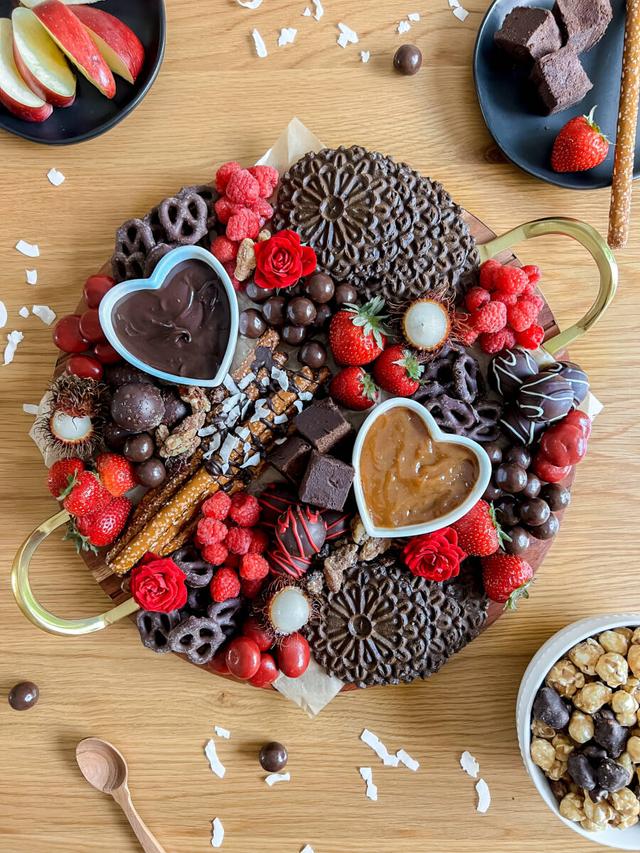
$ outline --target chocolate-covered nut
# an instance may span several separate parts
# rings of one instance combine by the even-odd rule
[[[499,444],[495,442],[490,442],[483,445],[483,448],[487,454],[492,465],[497,465],[501,463],[503,458],[503,451]]]
[[[393,62],[394,68],[402,74],[408,76],[412,76],[418,73],[422,65],[423,58],[420,49],[416,46],[412,44],[404,44],[399,47],[394,55]]]
[[[594,715],[594,733],[593,740],[606,751],[609,757],[614,758],[618,758],[624,750],[629,733],[627,728],[618,723],[613,714],[609,715],[601,711]]]
[[[568,710],[559,694],[552,688],[544,685],[538,692],[533,704],[533,718],[539,720],[555,729],[556,731],[564,729],[569,723],[570,715]]]
[[[582,753],[592,762],[598,762],[602,759],[607,758],[607,753],[605,749],[594,744],[590,744],[583,748]]]
[[[517,405],[521,413],[531,421],[549,424],[566,416],[573,406],[573,390],[570,383],[560,375],[549,371],[543,371],[520,387],[516,400]]]
[[[160,459],[153,457],[135,466],[135,475],[141,485],[150,488],[155,488],[163,483],[166,478],[166,468]]]
[[[554,538],[557,534],[560,526],[557,518],[552,512],[544,523],[531,527],[530,532],[535,538],[542,540],[546,540]]]
[[[500,525],[504,527],[513,527],[519,525],[520,519],[517,502],[513,497],[507,496],[503,496],[495,505],[495,509],[496,517]]]
[[[147,433],[141,433],[134,436],[130,436],[126,441],[123,448],[123,455],[130,461],[135,463],[144,462],[152,456],[155,450],[155,445],[151,436]]]
[[[625,767],[610,758],[606,758],[601,761],[596,770],[596,778],[599,785],[610,793],[617,791],[627,786],[631,780],[631,775]]]
[[[261,336],[266,331],[267,325],[264,318],[260,312],[255,309],[250,308],[241,312],[239,319],[239,330],[241,335],[251,339],[255,339]]]
[[[494,474],[494,482],[498,487],[511,494],[515,494],[521,492],[525,487],[527,483],[527,471],[522,467],[514,463],[502,463],[496,470]]]
[[[596,787],[596,774],[587,757],[584,754],[573,751],[568,757],[567,762],[567,770],[573,782],[580,787],[590,791]]]
[[[292,346],[299,346],[305,339],[307,332],[306,328],[302,326],[297,326],[287,325],[282,330],[282,338],[284,342]]]
[[[22,711],[30,709],[37,703],[39,696],[39,687],[34,683],[29,681],[25,681],[17,684],[11,689],[8,695],[8,702],[11,708],[18,711]]]
[[[131,383],[120,386],[114,393],[110,406],[111,416],[117,425],[132,432],[140,432],[155,429],[161,422],[164,415],[165,405],[159,390],[152,385],[145,383]]]
[[[571,494],[569,489],[559,484],[546,484],[541,491],[540,496],[546,501],[553,512],[557,512],[567,508],[571,501]]]
[[[274,772],[278,772],[286,766],[288,759],[288,754],[286,749],[280,742],[270,742],[261,748],[259,755],[259,761],[261,766],[265,771],[270,773]]]
[[[504,455],[504,461],[508,463],[513,463],[523,468],[528,469],[531,464],[531,455],[525,447],[519,446],[515,446],[508,449]]]
[[[284,325],[285,321],[285,313],[286,301],[284,297],[278,296],[272,296],[264,303],[262,311],[265,320],[271,327],[279,327]]]
[[[301,363],[311,368],[316,369],[323,367],[327,358],[327,352],[324,346],[316,340],[310,340],[302,345],[299,351],[298,358]]]
[[[164,402],[165,408],[164,414],[161,423],[166,426],[171,427],[186,417],[189,413],[189,409],[187,405],[172,388],[163,388],[159,389]]]
[[[127,440],[130,436],[131,432],[119,426],[114,421],[108,421],[103,428],[103,438],[106,445],[109,449],[119,452],[122,450]]]
[[[592,802],[596,803],[600,802],[607,797],[609,793],[607,789],[597,784],[596,787],[588,792],[589,797]]]
[[[347,304],[357,304],[358,294],[357,290],[353,285],[347,284],[339,284],[335,290],[335,300],[338,306],[341,306]]]
[[[509,350],[505,350],[494,356],[490,363],[488,375],[491,387],[498,392],[503,399],[508,400],[514,398],[523,382],[538,374],[539,366],[529,351],[519,347]]]
[[[323,273],[316,273],[308,278],[304,285],[304,291],[309,298],[315,303],[319,305],[329,302],[333,297],[335,293],[335,286],[331,277]]]
[[[537,498],[540,494],[542,484],[539,478],[531,472],[527,472],[527,483],[522,492],[522,496],[529,498]]]
[[[313,302],[309,298],[302,296],[297,296],[290,300],[287,306],[286,315],[288,323],[294,326],[308,326],[314,322],[316,315],[316,308]]]
[[[497,487],[491,482],[490,482],[484,492],[483,497],[484,500],[491,503],[499,499],[503,494],[502,490]]]
[[[521,521],[529,527],[536,527],[545,523],[548,519],[550,515],[550,510],[548,504],[543,500],[539,498],[531,498],[521,502],[519,507],[520,517]]]
[[[257,285],[252,281],[250,281],[245,288],[245,295],[254,302],[260,304],[266,302],[269,298],[273,296],[273,291],[267,288],[263,288]]]
[[[520,555],[526,552],[530,546],[530,537],[527,531],[519,525],[505,531],[509,538],[503,542],[503,548],[508,554]]]
[[[313,325],[319,328],[323,328],[331,317],[333,313],[331,307],[327,304],[321,304],[317,306],[316,313],[316,317]]]

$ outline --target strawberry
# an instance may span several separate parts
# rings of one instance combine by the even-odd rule
[[[386,344],[384,321],[385,317],[381,313],[384,306],[384,298],[376,297],[362,306],[348,305],[333,316],[329,329],[329,342],[335,359],[339,364],[359,366],[370,363],[379,356]]]
[[[360,367],[350,366],[341,370],[332,380],[329,387],[330,396],[338,403],[348,409],[359,411],[371,408],[377,401],[379,397],[379,391],[370,375]]]
[[[64,508],[72,515],[79,517],[91,514],[100,511],[109,503],[111,496],[93,473],[85,470],[80,472],[75,483],[63,502]]]
[[[459,546],[470,556],[488,556],[495,553],[500,547],[504,536],[497,521],[493,506],[481,499],[468,513],[456,522],[452,526],[457,533]]]
[[[533,578],[533,570],[530,564],[519,556],[499,553],[481,558],[485,592],[492,600],[505,603],[505,609],[515,609],[520,598],[529,598],[529,588]]]
[[[576,116],[563,126],[555,140],[552,151],[551,164],[554,171],[559,172],[575,172],[589,170],[600,164],[606,159],[609,149],[609,141],[594,120],[595,105],[588,115]]]
[[[119,497],[134,487],[137,483],[132,465],[124,456],[114,453],[105,453],[98,454],[96,461],[96,466],[101,483],[112,496]]]
[[[132,505],[127,497],[116,497],[111,499],[107,505],[97,512],[77,518],[68,538],[75,538],[77,550],[92,550],[109,545],[117,538],[123,529],[128,518]]]
[[[373,367],[373,375],[378,384],[387,391],[398,396],[408,397],[417,391],[424,368],[418,361],[415,355],[410,350],[398,344],[389,347],[379,356]]]
[[[64,499],[75,483],[78,476],[85,468],[84,462],[78,458],[60,460],[54,463],[49,470],[47,480],[47,485],[50,492],[56,499]]]

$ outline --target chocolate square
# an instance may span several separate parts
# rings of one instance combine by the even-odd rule
[[[322,454],[313,450],[299,490],[299,497],[302,502],[311,504],[321,509],[334,510],[342,510],[349,494],[354,478],[354,471],[353,467],[332,456]]]
[[[559,27],[551,11],[546,9],[518,6],[513,9],[505,18],[501,27],[494,35],[495,44],[513,59],[522,63],[532,63],[541,57],[559,50],[563,44]]]
[[[299,483],[305,471],[312,448],[308,443],[298,436],[291,436],[282,444],[274,449],[268,457],[267,461],[286,478],[295,483]]]
[[[560,51],[543,57],[536,62],[529,78],[536,88],[540,100],[546,114],[552,114],[566,109],[579,102],[589,92],[593,85],[574,50],[570,47],[563,47]]]
[[[352,428],[331,398],[315,402],[299,414],[295,420],[295,425],[299,433],[320,453],[327,453],[351,433]]]
[[[610,0],[556,0],[553,11],[566,44],[578,53],[590,50],[602,37],[612,19],[612,9]]]

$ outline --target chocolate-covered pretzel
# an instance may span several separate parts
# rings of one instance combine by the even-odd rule
[[[435,398],[424,402],[425,407],[434,418],[439,427],[446,432],[454,433],[460,435],[465,435],[476,426],[477,420],[474,408],[469,403],[455,399],[445,393]]]
[[[207,617],[217,622],[226,638],[228,638],[235,633],[239,627],[239,621],[240,611],[242,607],[242,599],[238,598],[232,598],[220,603],[215,602],[210,605],[207,611]]]
[[[186,546],[173,552],[170,556],[174,562],[184,573],[187,586],[193,589],[202,588],[208,586],[213,578],[214,570],[213,565],[204,560],[194,546]]]
[[[500,433],[499,421],[502,414],[502,406],[498,401],[487,399],[477,400],[474,405],[477,421],[474,427],[469,430],[465,433],[466,437],[470,438],[481,443],[494,441],[499,437]]]
[[[163,229],[167,242],[182,245],[192,245],[198,242],[208,233],[208,225],[209,213],[206,202],[195,190],[189,189],[180,193],[176,196],[165,199],[157,208],[157,218]]]
[[[169,636],[171,632],[179,623],[181,619],[181,612],[177,610],[168,613],[141,611],[136,615],[136,621],[142,642],[144,646],[159,654],[164,654],[171,650]]]
[[[198,665],[205,665],[211,660],[225,640],[225,634],[217,621],[208,617],[190,616],[174,628],[169,635],[169,642],[171,650],[181,654],[185,654],[190,661]]]
[[[144,273],[145,277],[149,277],[153,272],[160,260],[169,252],[175,248],[175,246],[167,243],[159,243],[151,249],[146,257],[144,264]]]

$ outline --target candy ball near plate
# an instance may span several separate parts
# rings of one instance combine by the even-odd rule
[[[332,278],[324,273],[316,273],[307,280],[304,285],[304,292],[316,305],[328,303],[334,296],[336,289]]]
[[[288,754],[286,749],[280,742],[270,742],[261,748],[259,755],[259,763],[264,770],[269,773],[279,772],[286,766],[288,759]]]
[[[266,331],[267,325],[261,313],[254,309],[247,309],[241,312],[239,319],[239,330],[240,334],[251,339],[257,339]]]
[[[35,683],[28,681],[24,681],[13,686],[8,695],[8,701],[11,708],[17,711],[23,711],[32,708],[37,702],[39,698],[39,688]]]
[[[342,283],[335,288],[335,300],[338,306],[350,304],[356,304],[358,300],[358,291],[354,286],[346,283]]]
[[[393,62],[394,68],[402,74],[408,76],[412,76],[418,73],[421,69],[423,60],[422,53],[418,47],[412,44],[404,44],[399,47],[394,55]]]
[[[290,300],[287,306],[286,311],[287,321],[293,326],[307,326],[313,323],[316,317],[316,308],[313,302],[308,297],[298,296]]]
[[[311,368],[316,369],[323,367],[326,362],[327,356],[327,351],[323,344],[315,340],[311,340],[304,343],[300,349],[298,357],[301,363]]]
[[[111,415],[116,424],[122,428],[136,433],[154,429],[161,423],[165,410],[164,402],[160,391],[152,385],[147,383],[131,383],[120,386],[114,393],[111,404]]]
[[[146,462],[155,452],[155,445],[151,436],[147,432],[128,437],[123,445],[123,455],[130,461],[136,463]]]
[[[149,458],[149,459],[135,466],[135,474],[140,484],[149,488],[155,488],[161,485],[165,481],[167,474],[166,469],[162,461],[156,458]]]

